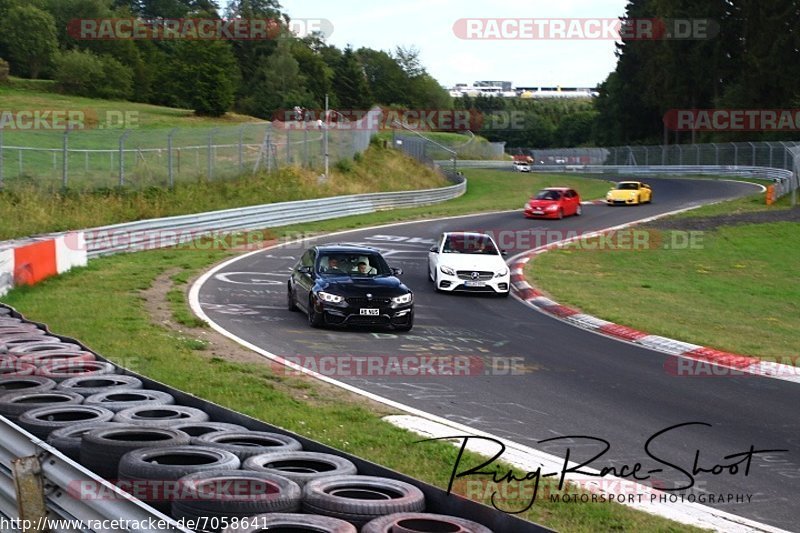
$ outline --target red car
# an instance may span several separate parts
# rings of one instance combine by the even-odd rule
[[[526,205],[524,211],[525,218],[553,218],[560,219],[565,216],[582,214],[580,195],[573,189],[562,187],[552,187],[543,189],[536,193]]]

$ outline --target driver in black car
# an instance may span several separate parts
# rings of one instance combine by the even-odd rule
[[[329,273],[345,273],[339,266],[339,262],[337,258],[331,257],[328,261],[328,266],[325,271]]]

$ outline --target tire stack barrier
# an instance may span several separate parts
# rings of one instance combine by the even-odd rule
[[[383,467],[188,394],[112,364],[75,339],[52,334],[45,325],[29,323],[13,309],[0,305],[0,347],[9,345],[10,337],[20,341],[2,354],[0,367],[11,369],[0,376],[0,409],[19,417],[17,424],[63,453],[65,462],[80,464],[100,478],[71,480],[78,488],[105,479],[128,493],[145,508],[172,518],[178,530],[182,520],[192,520],[198,531],[255,532],[266,528],[337,533],[451,531],[465,533],[512,532],[531,533],[551,530],[444,491]],[[51,346],[38,351],[32,345],[45,342]],[[69,496],[84,504],[79,490]],[[101,510],[111,504],[93,502]]]

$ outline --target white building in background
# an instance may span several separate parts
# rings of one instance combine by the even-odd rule
[[[564,87],[559,86],[551,87],[514,87],[510,81],[477,81],[471,84],[459,83],[447,89],[451,97],[471,96],[469,97],[486,96],[532,98],[590,98],[598,96],[597,90],[592,88]]]

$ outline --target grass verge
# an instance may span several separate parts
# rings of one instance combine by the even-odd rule
[[[538,257],[526,265],[525,274],[537,288],[544,290],[561,303],[575,306],[590,314],[652,333],[742,354],[771,359],[797,356],[800,351],[797,334],[800,323],[800,287],[795,281],[800,275],[796,253],[800,246],[800,233],[797,222],[773,222],[767,223],[722,226],[695,232],[695,246],[674,246],[669,243],[683,243],[686,231],[650,230],[650,242],[660,244],[637,250],[588,249],[584,246],[552,251]],[[683,214],[683,222],[721,214],[751,213],[782,210],[789,204],[786,198],[768,208],[763,205],[763,194],[698,209]]]
[[[444,443],[414,444],[418,437],[380,420],[388,408],[366,403],[360,398],[307,378],[288,376],[261,361],[251,362],[230,359],[231,345],[208,350],[209,329],[193,328],[183,323],[186,317],[176,296],[184,291],[175,287],[232,254],[225,251],[162,250],[97,259],[90,265],[34,286],[15,289],[4,300],[31,318],[48,323],[54,331],[78,338],[116,362],[159,381],[441,487],[446,487],[459,449]],[[372,214],[368,216],[293,227],[304,232],[339,229],[406,218],[466,213],[481,205],[477,190],[490,195],[483,210],[518,208],[530,191],[562,177],[476,172],[470,172],[470,194],[440,206]],[[613,531],[638,531],[675,532],[693,529],[616,504],[600,503],[555,503],[544,497],[520,516],[558,530],[576,532]],[[153,319],[149,292],[166,278],[171,285],[164,288],[166,312],[176,324]],[[493,187],[499,181],[517,194],[500,194],[507,199],[500,202]],[[461,465],[477,465],[481,460],[475,454],[466,454]],[[501,500],[510,508],[525,507],[518,502]],[[548,482],[539,490],[542,496],[553,488]],[[510,487],[509,494],[516,495],[519,488]],[[481,500],[488,503],[490,489]]]
[[[174,189],[155,187],[142,190],[126,189],[107,189],[98,191],[50,193],[33,186],[0,192],[0,240],[43,233],[100,226],[122,222],[278,202],[370,192],[423,189],[443,186],[449,184],[440,174],[395,150],[373,145],[346,169],[341,170],[333,165],[327,182],[319,183],[317,172],[297,167],[286,167],[274,173],[243,177],[231,180],[203,181],[176,184]]]

